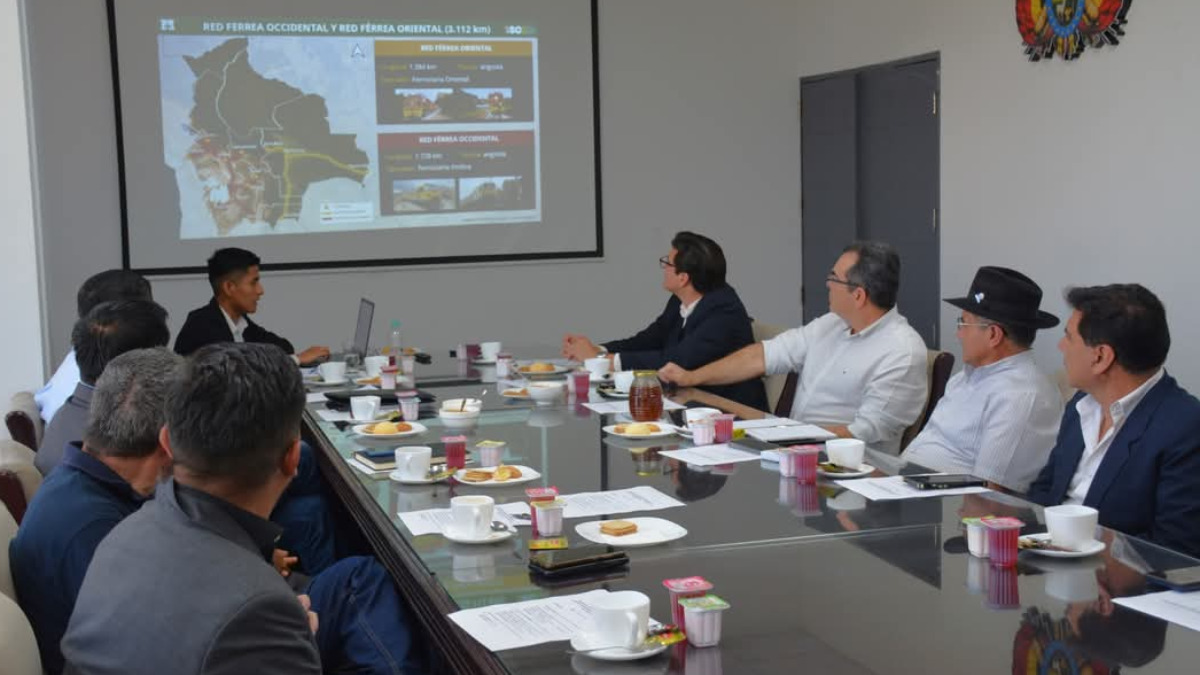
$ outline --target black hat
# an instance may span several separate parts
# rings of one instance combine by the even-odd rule
[[[1014,270],[1002,267],[986,266],[979,268],[972,283],[967,297],[943,299],[948,303],[978,316],[1006,325],[1025,326],[1041,329],[1053,327],[1059,323],[1059,319],[1053,315],[1039,309],[1042,291],[1038,285],[1029,278]]]

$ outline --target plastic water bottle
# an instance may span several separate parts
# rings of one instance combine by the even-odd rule
[[[391,323],[390,346],[390,364],[399,367],[402,347],[400,332],[401,321],[394,319]]]

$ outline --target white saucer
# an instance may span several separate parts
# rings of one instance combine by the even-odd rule
[[[415,435],[426,432],[427,428],[424,425],[417,422],[411,422],[412,429],[406,431],[393,434],[378,434],[366,433],[365,428],[371,424],[357,424],[351,429],[354,433],[364,438],[377,439],[397,439]]]
[[[448,527],[442,531],[442,535],[447,539],[453,542],[463,544],[492,544],[507,540],[516,534],[515,530],[510,528],[503,531],[493,531],[481,538],[469,537],[459,535],[452,527]]]
[[[582,655],[591,658],[604,661],[630,661],[648,658],[659,654],[667,649],[667,645],[658,645],[651,648],[640,650],[632,650],[621,647],[615,647],[588,652]],[[585,634],[577,634],[570,639],[571,648],[577,651],[585,651],[590,648],[592,643],[586,640]]]
[[[857,471],[832,472],[828,472],[818,466],[817,470],[818,474],[824,476],[835,479],[841,479],[856,478],[868,476],[874,472],[877,468],[865,463],[859,466]]]
[[[435,483],[445,479],[432,479],[428,478],[422,479],[410,479],[401,477],[398,471],[393,471],[387,476],[392,480],[405,485],[426,485]]]
[[[584,538],[597,543],[629,548],[658,545],[679,539],[687,535],[688,531],[674,522],[654,517],[636,517],[621,519],[638,525],[638,532],[622,536],[614,536],[601,533],[600,528],[602,521],[592,521],[578,524],[575,528],[576,532]]]
[[[1022,552],[1027,551],[1034,554],[1054,558],[1079,558],[1091,556],[1101,552],[1106,548],[1106,544],[1098,540],[1094,540],[1084,545],[1079,551],[1059,551],[1044,549],[1021,549]],[[1027,539],[1037,541],[1050,541],[1050,534],[1047,532],[1022,536],[1020,539]]]

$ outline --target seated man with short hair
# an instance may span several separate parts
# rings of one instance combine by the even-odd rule
[[[406,612],[384,569],[371,558],[347,558],[312,579],[305,596],[298,596],[273,565],[278,527],[265,520],[300,464],[299,426],[305,395],[295,364],[269,345],[229,345],[204,347],[178,370],[167,392],[165,410],[149,405],[117,405],[111,411],[118,415],[161,415],[166,418],[154,444],[174,459],[173,478],[157,485],[155,498],[117,524],[95,549],[61,645],[67,673],[146,675],[166,673],[254,673],[258,675],[332,672],[391,673],[417,672],[422,667],[405,624]]]
[[[909,445],[903,456],[906,460],[938,471],[971,474],[1015,491],[1024,492],[1045,463],[1056,436],[1063,405],[1057,387],[1037,368],[1031,348],[1037,330],[1058,325],[1058,318],[1039,309],[1042,292],[1038,285],[1018,271],[1000,267],[980,267],[966,297],[945,299],[948,303],[964,310],[957,324],[965,368],[950,379],[945,391],[922,432]]]
[[[895,307],[900,277],[900,258],[892,246],[878,242],[855,242],[844,249],[826,280],[831,311],[801,327],[789,330],[767,341],[750,345],[720,360],[692,371],[670,362],[658,372],[661,379],[684,386],[728,384],[764,375],[798,371],[800,376],[790,418],[822,426],[841,437],[855,437],[878,449],[896,455],[904,429],[916,421],[924,407],[928,392],[927,351],[924,342]]]
[[[1192,556],[1200,555],[1200,402],[1177,383],[1163,368],[1171,344],[1165,309],[1156,295],[1137,283],[1071,288],[1066,297],[1073,310],[1059,344],[1069,384],[1080,391],[1066,406],[1055,445],[1046,464],[1030,488],[1027,498],[1043,505],[1082,504],[1099,510],[1099,524]]]
[[[726,261],[720,246],[708,237],[683,230],[674,236],[668,255],[659,260],[663,273],[663,286],[672,296],[660,316],[648,327],[632,337],[608,342],[600,348],[583,335],[567,334],[563,341],[563,356],[581,361],[604,354],[609,356],[613,370],[659,369],[671,361],[691,370],[706,365],[754,342],[750,318],[736,291],[726,283]],[[765,410],[768,404],[761,378],[752,377],[743,381],[704,388],[713,393],[759,410]]]
[[[93,275],[82,284],[77,294],[77,319],[83,319],[97,304],[119,300],[153,300],[150,283],[139,274],[128,270],[112,269]],[[73,348],[64,358],[48,382],[36,392],[34,397],[42,418],[46,422],[51,421],[57,411],[73,393],[80,380],[80,373]]]
[[[167,345],[170,339],[166,310],[150,300],[123,300],[98,304],[76,323],[72,335],[75,358],[79,367],[80,379],[74,392],[57,412],[45,430],[40,448],[35,456],[35,465],[43,475],[48,475],[58,464],[68,443],[81,441],[86,427],[94,385],[110,360],[119,355],[134,349],[147,348]]]
[[[288,340],[264,329],[248,317],[257,311],[259,300],[264,293],[260,275],[260,258],[252,252],[237,248],[224,248],[216,251],[207,262],[208,278],[214,296],[207,305],[190,312],[176,339],[174,350],[185,357],[205,345],[226,342],[271,344],[281,349],[298,363],[304,365],[327,359],[331,355],[328,347],[316,346],[310,347],[297,355]]]

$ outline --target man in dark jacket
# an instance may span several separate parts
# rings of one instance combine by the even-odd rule
[[[750,317],[737,294],[725,281],[726,261],[720,246],[705,236],[685,231],[677,234],[672,241],[670,253],[659,260],[663,273],[663,288],[673,294],[662,313],[649,327],[630,338],[608,342],[598,347],[584,335],[568,334],[563,338],[563,356],[581,361],[607,353],[615,370],[657,370],[671,361],[689,369],[698,368],[754,343]],[[753,379],[722,386],[702,387],[713,393],[760,410],[768,407],[762,379]]]
[[[312,346],[297,355],[289,340],[264,329],[249,319],[249,315],[256,313],[258,301],[264,293],[260,277],[260,259],[253,252],[236,248],[218,249],[207,262],[209,280],[214,295],[208,304],[190,312],[176,339],[174,351],[185,356],[208,344],[224,342],[272,343],[303,365],[329,358],[329,348],[322,346]]]

